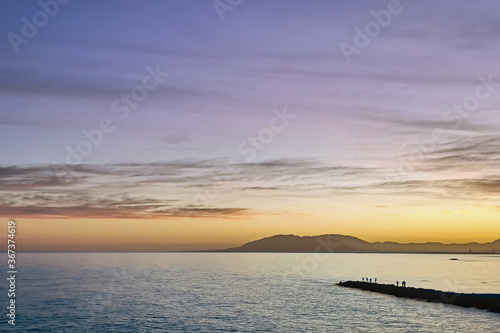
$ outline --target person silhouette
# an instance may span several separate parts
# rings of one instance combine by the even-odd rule
[[[372,282],[372,278],[370,278],[369,280],[370,284]]]
[[[399,281],[398,282],[397,280],[396,285],[399,286]]]
[[[376,279],[375,277],[374,282],[377,283],[377,278]]]
[[[402,283],[402,287],[406,287],[406,283],[404,280]]]
[[[365,279],[363,276],[362,279],[363,283]]]

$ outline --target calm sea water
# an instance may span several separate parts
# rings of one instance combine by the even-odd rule
[[[394,254],[315,254],[187,253],[25,254],[18,254],[17,313],[15,328],[7,324],[7,285],[4,279],[0,291],[0,301],[4,313],[0,331],[13,332],[288,332],[500,332],[500,315],[486,311],[398,298],[334,286],[335,282],[365,277],[377,278],[381,284],[405,280],[409,286],[433,288],[461,292],[500,293],[500,256],[457,255],[458,261],[449,261],[450,255]]]

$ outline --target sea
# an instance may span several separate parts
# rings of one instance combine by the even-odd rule
[[[19,253],[16,258],[17,270],[15,285],[15,325],[8,324],[9,282],[5,278],[0,287],[0,302],[3,315],[0,332],[311,332],[500,332],[500,314],[481,310],[401,298],[337,286],[338,281],[346,280],[377,279],[377,283],[393,283],[405,281],[408,287],[419,287],[458,292],[483,293],[500,293],[500,255],[407,254],[265,253]],[[4,273],[7,279],[7,257],[2,255],[5,268]]]

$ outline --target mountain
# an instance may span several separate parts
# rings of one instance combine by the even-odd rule
[[[493,242],[483,244],[474,242],[463,244],[446,244],[433,242],[425,243],[408,243],[404,244],[393,242],[378,242],[370,243],[355,237],[335,234],[330,235],[308,236],[284,235],[277,235],[250,242],[238,247],[215,251],[213,252],[289,252],[294,253],[322,252],[345,253],[355,252],[370,253],[478,253],[500,253],[500,239]]]

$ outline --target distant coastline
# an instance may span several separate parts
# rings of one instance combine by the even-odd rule
[[[168,249],[168,244],[156,244],[144,247],[136,246],[119,249],[113,249],[105,244],[88,249],[83,248],[76,250],[35,249],[31,248],[19,249],[18,253],[240,253],[245,252],[266,253],[391,253],[426,254],[467,254],[500,255],[500,239],[486,243],[473,242],[461,244],[452,243],[446,244],[437,242],[419,243],[375,242],[371,243],[352,236],[332,234],[313,236],[281,235],[281,234],[249,242],[237,247],[218,249],[204,249],[202,244],[198,250],[190,243],[191,250],[176,250]],[[0,253],[7,253],[6,249],[1,249]]]
[[[437,242],[417,243],[377,242],[371,243],[352,236],[333,234],[328,235],[308,236],[284,235],[277,235],[246,243],[242,246],[225,249],[202,251],[188,251],[191,252],[258,252],[281,253],[312,253],[316,252],[323,253],[405,253],[446,254],[500,254],[500,239],[487,243],[480,243],[474,242],[462,244],[445,244]]]

